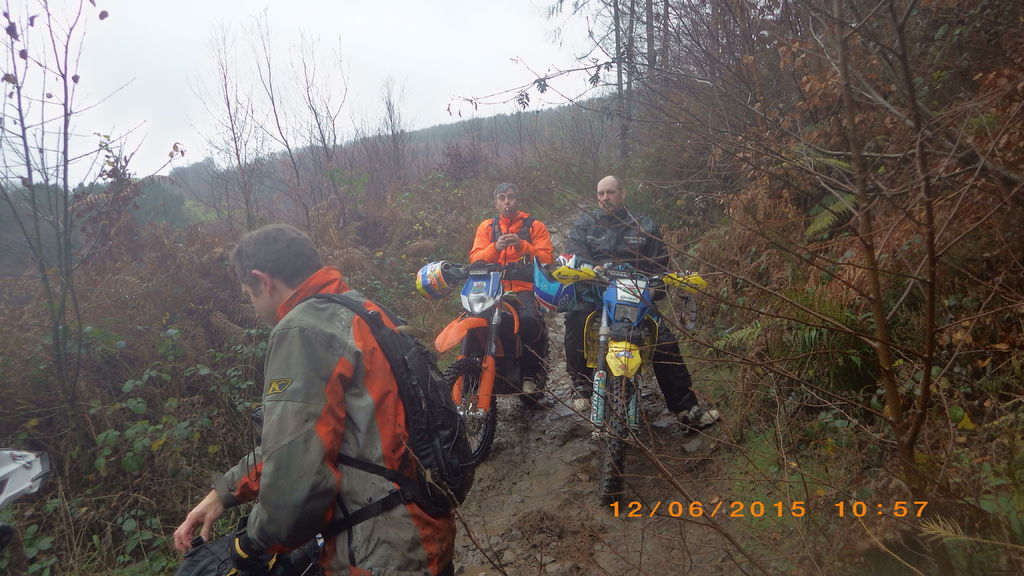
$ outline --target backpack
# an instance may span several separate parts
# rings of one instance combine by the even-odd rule
[[[428,514],[434,517],[444,516],[464,500],[473,482],[474,464],[464,422],[451,397],[449,387],[445,385],[434,354],[413,336],[387,326],[378,311],[366,309],[360,301],[342,294],[319,294],[306,298],[324,300],[345,306],[367,323],[391,367],[406,414],[406,426],[409,434],[408,445],[416,464],[416,478],[377,464],[339,453],[337,462],[387,479],[398,484],[399,489],[376,501],[336,520],[323,532],[324,538],[330,538],[403,503],[414,502]],[[396,326],[405,325],[399,318],[378,304]]]

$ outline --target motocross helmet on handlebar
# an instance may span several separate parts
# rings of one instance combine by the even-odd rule
[[[576,292],[575,286],[571,284],[567,285],[560,283],[552,277],[547,269],[534,258],[534,276],[533,281],[535,297],[540,305],[547,309],[562,312],[566,311],[575,300]],[[554,261],[553,266],[564,266],[574,267],[576,260],[575,255],[562,254]]]
[[[444,298],[454,292],[460,279],[456,265],[446,261],[439,261],[426,264],[416,274],[416,289],[424,297],[431,300]]]

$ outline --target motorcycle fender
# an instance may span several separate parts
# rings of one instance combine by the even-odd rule
[[[642,364],[639,347],[631,343],[620,341],[613,341],[609,343],[609,347],[606,359],[609,371],[615,376],[624,376],[633,377],[639,370]]]
[[[435,348],[440,352],[445,352],[462,342],[468,332],[472,329],[486,327],[489,321],[485,318],[462,315],[451,322],[441,331],[435,339],[434,344]]]

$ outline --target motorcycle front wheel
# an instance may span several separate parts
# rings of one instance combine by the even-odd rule
[[[625,444],[629,434],[627,418],[627,405],[631,384],[628,377],[622,376],[611,379],[606,387],[605,402],[605,451],[601,491],[602,503],[607,504],[620,501],[624,495]]]
[[[444,382],[449,389],[453,389],[456,382],[462,378],[461,396],[453,399],[466,424],[468,438],[474,463],[478,464],[489,456],[495,435],[497,418],[497,406],[496,397],[492,395],[490,410],[485,410],[477,404],[481,377],[481,361],[477,358],[466,357],[455,361],[444,371]]]

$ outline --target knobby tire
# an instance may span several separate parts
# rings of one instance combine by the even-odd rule
[[[603,503],[608,504],[615,502],[620,502],[624,494],[625,443],[629,435],[627,416],[627,404],[630,385],[626,376],[612,378],[606,387],[605,400],[605,450],[601,494]]]
[[[476,395],[480,385],[481,375],[481,359],[468,357],[457,360],[446,369],[443,376],[447,389],[453,389],[454,385],[459,378],[463,378],[461,398],[455,399],[456,405],[464,417],[465,421],[474,464],[478,464],[489,456],[495,436],[497,417],[497,398],[492,394],[490,412],[484,412],[477,406],[472,405],[472,399]]]

